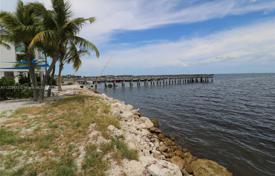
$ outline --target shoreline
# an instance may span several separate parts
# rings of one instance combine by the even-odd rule
[[[110,166],[104,174],[111,176],[119,176],[123,175],[140,176],[146,175],[161,176],[182,176],[208,176],[213,175],[228,176],[232,175],[226,168],[213,161],[205,159],[201,159],[194,156],[187,150],[177,145],[175,141],[166,135],[147,117],[142,116],[138,109],[122,101],[113,98],[101,93],[84,88],[85,89],[81,89],[76,85],[66,88],[61,92],[56,92],[54,97],[47,100],[40,106],[64,99],[64,97],[73,97],[79,95],[86,95],[97,98],[110,108],[110,112],[114,118],[118,119],[119,123],[119,126],[109,125],[106,127],[112,138],[120,140],[121,139],[126,143],[130,150],[137,152],[138,156],[137,160],[134,159],[130,160],[126,158],[122,159],[120,162],[116,162],[108,153],[104,160],[109,160]],[[89,143],[99,146],[110,141],[95,127],[99,124],[91,123],[86,137]],[[81,168],[86,154],[85,147],[86,143],[81,143],[78,149],[79,153],[75,155],[78,157],[75,160],[77,167],[77,173],[83,172]],[[19,103],[16,101],[8,101],[13,104],[15,102],[19,105],[14,108],[32,108],[39,107],[39,105],[32,105],[23,101]],[[5,123],[8,118],[1,118],[0,125]],[[14,107],[11,103],[9,107]],[[8,112],[8,114],[12,114],[12,112]],[[12,108],[14,112],[16,109]]]
[[[148,154],[159,160],[163,160],[171,163],[177,166],[181,170],[182,175],[187,176],[191,175],[198,176],[218,175],[221,176],[228,176],[233,175],[225,167],[212,160],[204,159],[193,156],[190,151],[181,147],[170,137],[166,135],[157,127],[154,124],[150,118],[142,116],[138,109],[122,101],[113,98],[106,95],[102,93],[96,92],[97,94],[101,96],[108,101],[111,105],[114,115],[123,120],[127,121],[131,119],[135,122],[144,121],[142,125],[136,125],[136,123],[131,124],[138,129],[141,127],[149,132],[144,140],[150,146],[148,151],[141,151],[146,155]],[[133,140],[125,140],[132,145]],[[141,147],[146,147],[139,144],[141,143],[135,143]]]

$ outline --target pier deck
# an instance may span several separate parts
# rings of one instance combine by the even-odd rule
[[[96,89],[98,84],[104,84],[105,88],[110,87],[108,88],[112,87],[114,88],[118,86],[119,83],[124,88],[127,82],[131,88],[132,87],[134,86],[134,82],[137,87],[138,87],[142,85],[146,86],[149,85],[171,85],[178,84],[199,83],[212,83],[214,80],[214,75],[212,74],[194,74],[190,75],[184,74],[180,74],[182,75],[151,75],[133,76],[129,75],[117,76],[110,76],[88,77],[84,77],[77,80],[79,84],[87,84],[88,82],[92,82],[92,83]]]

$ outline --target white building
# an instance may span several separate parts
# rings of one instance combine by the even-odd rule
[[[7,49],[6,47],[0,45],[0,78],[5,77],[9,77],[13,78],[17,81],[18,81],[18,77],[20,73],[26,73],[29,71],[26,69],[24,70],[20,69],[16,69],[14,68],[16,64],[16,50],[14,45],[13,44],[9,44],[10,48],[11,49]]]

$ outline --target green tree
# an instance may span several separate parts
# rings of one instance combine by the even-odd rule
[[[19,0],[17,6],[15,13],[5,12],[0,12],[0,25],[2,29],[2,31],[0,34],[0,43],[8,48],[10,48],[9,47],[8,43],[12,43],[16,45],[19,44],[23,44],[24,46],[24,52],[25,56],[24,60],[26,60],[28,64],[27,64],[29,69],[30,79],[33,90],[33,99],[36,101],[38,98],[38,89],[36,76],[35,71],[34,57],[35,58],[33,49],[28,49],[28,47],[36,34],[38,34],[41,30],[37,22],[37,20],[33,14],[33,11],[20,0]]]
[[[81,55],[82,56],[87,54],[88,56],[90,54],[88,50],[84,49],[80,49],[73,43],[69,45],[68,46],[66,49],[65,55],[60,58],[59,63],[58,79],[58,90],[61,91],[62,89],[62,72],[65,64],[72,64],[73,67],[77,72],[80,67],[82,63],[81,59]]]
[[[47,10],[42,4],[36,3],[32,3],[30,4],[36,13],[42,17],[43,21],[43,30],[35,35],[30,44],[28,49],[32,49],[39,46],[51,48],[50,53],[48,50],[44,50],[52,59],[51,63],[49,67],[46,72],[46,78],[48,78],[54,69],[58,60],[62,64],[66,58],[67,50],[69,45],[73,44],[82,50],[91,50],[95,52],[97,57],[99,57],[99,52],[95,45],[87,40],[79,36],[77,36],[85,23],[92,23],[95,21],[95,17],[87,18],[72,18],[70,5],[68,1],[60,0],[52,0],[52,10]],[[45,87],[46,80],[45,78],[41,86]],[[41,92],[41,99],[44,95],[44,92]]]

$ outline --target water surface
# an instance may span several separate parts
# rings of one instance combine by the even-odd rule
[[[216,75],[214,83],[206,84],[197,84],[175,85],[155,86],[127,88],[121,88],[102,90],[108,95],[121,100],[138,107],[143,115],[159,119],[161,129],[167,134],[176,138],[179,144],[192,151],[193,155],[214,160],[225,166],[237,176],[271,176],[275,174],[275,74],[241,74],[239,75]]]

